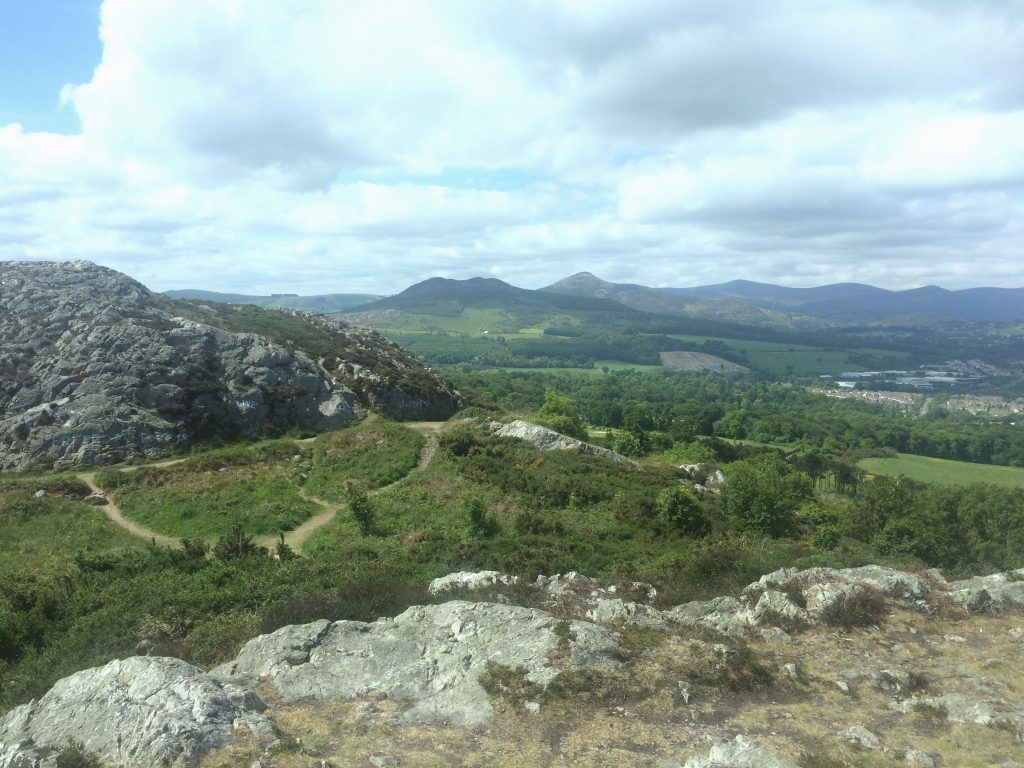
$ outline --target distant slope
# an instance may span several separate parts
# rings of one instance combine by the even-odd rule
[[[919,316],[930,316],[971,321],[1013,322],[1024,319],[1024,289],[975,288],[952,291],[933,286],[900,291],[892,291],[868,285],[849,283],[832,284],[809,288],[793,288],[741,280],[726,283],[688,288],[668,288],[660,290],[671,296],[694,299],[741,299],[764,309],[786,312],[796,312],[835,321],[868,322]]]
[[[779,327],[820,327],[821,323],[799,318],[791,318],[779,312],[756,306],[738,296],[687,297],[673,293],[673,289],[661,290],[635,284],[619,284],[606,282],[588,272],[580,272],[541,289],[546,292],[574,296],[611,299],[639,311],[657,314],[708,319],[750,325],[765,325]]]
[[[215,292],[195,289],[168,290],[163,294],[173,299],[196,300],[235,304],[250,304],[267,308],[285,308],[329,314],[343,312],[380,299],[380,295],[366,294],[331,294],[304,296],[293,294],[273,294],[266,296]]]
[[[494,278],[473,278],[465,280],[432,278],[409,287],[396,295],[367,304],[344,316],[350,321],[376,327],[450,331],[470,333],[514,332],[530,327],[573,325],[586,320],[599,319],[604,322],[626,319],[643,319],[642,313],[609,299],[564,295],[518,288]]]

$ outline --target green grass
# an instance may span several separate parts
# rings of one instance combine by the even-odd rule
[[[871,368],[887,369],[902,365],[909,357],[909,353],[866,348],[851,350],[830,349],[786,343],[686,335],[672,335],[669,337],[685,341],[700,343],[710,340],[720,341],[734,349],[745,353],[750,367],[774,375],[800,375],[837,374],[846,371],[862,371]]]
[[[319,436],[314,444],[311,471],[304,487],[310,494],[332,499],[340,499],[344,494],[346,479],[358,479],[372,489],[392,483],[407,475],[416,465],[424,444],[423,436],[400,424],[377,419],[359,426]]]
[[[319,511],[318,505],[300,496],[301,480],[297,468],[289,457],[296,451],[293,447],[288,458],[243,465],[201,470],[189,464],[139,471],[130,475],[113,495],[126,516],[160,533],[176,537],[218,537],[228,532],[236,521],[240,521],[249,533],[271,534],[292,529]]]
[[[0,566],[0,573],[33,568],[45,573],[57,570],[57,563],[66,562],[76,552],[102,554],[130,547],[143,548],[143,542],[111,524],[100,507],[89,505],[77,500],[69,500],[53,491],[40,499],[35,497],[36,489],[55,485],[45,479],[41,482],[5,483],[0,492],[0,527],[3,531],[5,555]]]
[[[110,491],[126,516],[162,534],[178,537],[200,536],[211,540],[226,533],[239,520],[249,533],[266,535],[291,530],[322,509],[303,495],[307,494],[335,501],[342,499],[346,478],[357,478],[373,489],[404,477],[416,464],[424,438],[408,428],[378,418],[340,431],[319,436],[311,447],[285,439],[235,446],[194,455],[181,464],[164,467],[145,467],[127,473],[108,469],[100,473],[97,480]]]
[[[927,457],[909,454],[898,454],[898,458],[869,458],[859,461],[858,466],[869,473],[879,475],[903,475],[913,480],[929,483],[953,485],[968,485],[976,483],[985,483],[1014,488],[1024,488],[1024,468],[989,465]]]
[[[529,368],[508,366],[500,367],[484,367],[479,370],[490,370],[515,371],[534,370],[547,373],[582,373],[604,375],[602,368],[606,368],[610,371],[631,370],[648,373],[653,372],[664,372],[665,368],[660,365],[649,365],[633,363],[616,360],[599,360],[594,363],[594,368],[574,367],[555,367]],[[457,364],[451,367],[458,368]]]

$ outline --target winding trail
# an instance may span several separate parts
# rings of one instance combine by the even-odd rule
[[[159,545],[177,548],[181,546],[180,540],[157,532],[125,516],[119,507],[96,482],[96,472],[85,472],[76,474],[90,489],[96,495],[107,499],[103,509],[108,520],[132,535],[146,540],[150,540]],[[300,490],[301,497],[320,506],[325,511],[310,518],[294,529],[284,533],[285,543],[296,552],[301,552],[303,546],[313,533],[332,521],[344,505],[331,503],[317,497],[311,496]],[[444,422],[411,422],[404,425],[425,436],[426,440],[422,449],[415,468],[409,473],[389,484],[373,490],[369,495],[377,495],[403,482],[414,472],[422,471],[429,465],[438,447],[438,437]],[[168,467],[184,462],[185,457],[141,465],[135,465],[116,468],[122,472],[132,472],[144,467]],[[255,542],[272,550],[279,540],[277,535],[267,535],[254,536]],[[308,438],[294,441],[298,444],[309,444],[316,438]]]
[[[154,541],[157,545],[172,547],[181,547],[180,540],[157,532],[126,517],[115,502],[111,500],[101,488],[95,483],[95,472],[85,472],[77,475],[90,489],[93,493],[106,499],[106,503],[103,507],[104,513],[109,520],[131,534],[140,538]],[[135,468],[125,468],[120,471],[130,471]]]
[[[318,530],[332,521],[344,505],[331,503],[317,497],[310,496],[300,491],[302,497],[322,507],[325,511],[309,519],[299,526],[283,534],[285,544],[295,551],[300,552],[308,539]],[[411,422],[404,425],[424,435],[426,439],[415,468],[407,474],[391,483],[371,491],[369,495],[374,496],[382,493],[405,481],[414,472],[422,471],[429,465],[438,447],[438,437],[444,422]],[[256,537],[256,542],[273,550],[280,538],[275,535],[264,535]]]

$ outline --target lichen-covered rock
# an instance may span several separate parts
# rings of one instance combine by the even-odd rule
[[[573,452],[581,454],[599,456],[615,461],[636,464],[636,462],[613,451],[567,436],[543,426],[522,420],[516,420],[506,424],[495,424],[495,431],[498,436],[518,439],[526,442],[543,451],[559,450]]]
[[[948,588],[954,600],[965,606],[972,613],[1006,606],[1019,607],[1024,606],[1024,568],[1012,571],[967,579],[948,583]]]
[[[235,660],[212,671],[219,680],[250,684],[257,679],[272,686],[285,701],[295,701],[384,696],[411,704],[401,719],[471,724],[486,720],[492,713],[490,701],[479,681],[489,662],[523,670],[527,680],[546,685],[561,672],[550,657],[561,654],[568,669],[615,667],[618,634],[590,623],[571,621],[562,635],[558,633],[559,620],[544,611],[498,604],[452,601],[444,604],[411,608],[393,619],[380,619],[372,623],[345,621],[290,627],[248,642]]]
[[[449,574],[432,580],[428,586],[428,591],[432,594],[440,594],[458,589],[475,590],[493,586],[498,584],[503,585],[511,585],[519,582],[517,577],[490,570],[475,572],[462,571]]]
[[[40,765],[53,765],[55,751],[75,739],[105,764],[144,768],[160,765],[188,768],[197,766],[206,753],[231,741],[240,727],[259,734],[270,733],[271,725],[261,713],[264,705],[254,693],[225,687],[194,666],[178,659],[157,657],[134,657],[79,672],[59,681],[41,699],[15,708],[0,721],[0,768]]]
[[[683,768],[800,768],[797,764],[764,749],[748,741],[741,735],[737,735],[733,741],[722,742],[713,746],[708,756],[689,758]]]
[[[212,309],[190,308],[203,322],[181,316],[184,309],[125,276],[87,262],[56,263],[6,262],[0,265],[0,470],[23,469],[34,464],[58,466],[114,463],[132,456],[155,456],[201,440],[259,436],[268,430],[285,431],[294,427],[318,431],[339,428],[363,417],[371,406],[392,415],[426,417],[442,411],[446,418],[461,405],[461,396],[377,333],[334,327],[338,349],[357,360],[315,358],[293,345],[286,347],[252,333],[234,333],[216,325],[222,321]],[[413,367],[422,375],[411,378]]]

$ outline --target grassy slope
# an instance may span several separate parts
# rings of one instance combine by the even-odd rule
[[[126,516],[158,532],[177,537],[200,536],[211,540],[227,532],[237,520],[252,534],[270,534],[291,530],[320,511],[319,505],[303,497],[304,493],[336,500],[342,496],[345,478],[357,476],[373,488],[398,480],[415,466],[424,439],[408,428],[381,420],[375,420],[319,437],[312,447],[284,439],[266,442],[253,446],[235,446],[205,453],[173,466],[144,468],[128,473],[105,472],[100,475],[104,487],[113,488],[114,496]]]
[[[989,483],[1006,487],[1024,488],[1024,468],[988,465],[919,456],[910,454],[899,454],[897,458],[869,458],[861,460],[857,465],[869,473],[879,475],[904,475],[910,479],[922,482],[952,485],[969,485],[975,483]]]
[[[43,573],[59,570],[59,563],[66,561],[68,553],[83,552],[98,554],[113,552],[128,548],[142,548],[145,543],[110,524],[100,507],[89,505],[77,500],[68,500],[53,481],[25,479],[16,483],[6,479],[0,485],[0,523],[6,547],[4,557],[0,563],[0,573],[12,573],[24,569],[37,569]],[[36,490],[49,488],[49,492],[40,499],[35,496]]]

